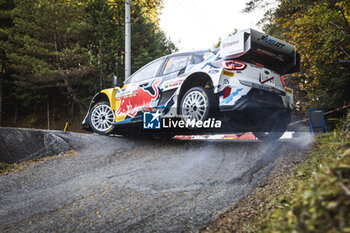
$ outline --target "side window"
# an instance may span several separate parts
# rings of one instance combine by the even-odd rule
[[[153,78],[156,76],[158,71],[162,64],[164,60],[165,59],[161,59],[154,62],[152,62],[148,64],[136,72],[131,78],[130,83],[133,83],[148,79]]]
[[[203,61],[204,59],[202,57],[195,55],[193,56],[194,64],[197,64]]]
[[[187,66],[188,62],[189,62],[190,56],[186,55],[188,56],[178,56],[172,57],[168,60],[164,69],[163,74],[164,75],[178,71],[179,71],[183,68]]]

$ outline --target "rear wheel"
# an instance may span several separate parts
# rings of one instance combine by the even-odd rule
[[[186,92],[181,101],[180,108],[180,112],[182,119],[186,121],[189,120],[204,121],[215,114],[215,103],[217,107],[217,105],[215,97],[212,90],[207,88],[199,87],[193,87]]]
[[[165,140],[173,138],[175,135],[174,133],[170,132],[151,133],[144,133],[137,132],[133,133],[123,133],[122,135],[127,138],[131,138],[146,139],[153,139],[151,138],[163,139]]]
[[[273,122],[270,126],[268,130],[263,130],[255,132],[252,133],[260,140],[263,141],[274,141],[279,139],[285,132],[287,128],[287,126],[290,121],[290,116],[287,115],[283,118],[279,118],[272,121],[272,120],[269,122]]]
[[[176,135],[175,134],[171,132],[165,133],[167,132],[162,132],[160,133],[156,133],[152,134],[152,137],[155,138],[163,140],[167,140],[172,138]]]
[[[270,132],[254,132],[254,134],[259,140],[264,141],[273,141],[277,140],[283,135],[285,131],[281,132],[283,131],[278,131],[276,132],[272,131]]]
[[[89,114],[89,123],[92,130],[96,133],[103,135],[105,135],[109,134],[113,131],[115,126],[113,124],[115,118],[114,111],[110,108],[109,103],[105,101],[103,101],[96,103],[91,109],[91,110]]]

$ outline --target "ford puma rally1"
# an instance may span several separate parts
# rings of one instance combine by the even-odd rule
[[[108,134],[112,133],[129,135],[149,132],[142,128],[145,113],[155,112],[163,119],[176,119],[202,121],[213,118],[223,121],[220,130],[203,129],[205,130],[190,128],[180,133],[196,134],[206,132],[253,132],[259,140],[274,140],[279,138],[285,131],[291,119],[290,115],[293,108],[293,90],[285,86],[283,75],[299,71],[300,57],[296,50],[295,46],[263,33],[252,29],[247,29],[238,32],[222,41],[219,49],[197,51],[172,54],[157,59],[147,64],[125,80],[122,88],[116,87],[102,90],[93,97],[88,112],[83,121],[83,128],[101,134]],[[171,133],[176,134],[176,128]],[[153,133],[157,130],[149,130]]]

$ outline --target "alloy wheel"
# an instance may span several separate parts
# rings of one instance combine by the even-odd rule
[[[201,120],[203,120],[204,117],[207,109],[207,102],[205,96],[200,92],[196,90],[197,91],[193,91],[186,95],[182,105],[182,111],[183,119],[186,120],[188,119],[191,120],[195,119],[196,121]]]
[[[113,125],[112,124],[114,120],[114,113],[112,109],[108,105],[102,104],[93,109],[92,113],[91,114],[91,122],[94,128],[98,130],[99,131],[103,132],[107,131],[112,128]]]

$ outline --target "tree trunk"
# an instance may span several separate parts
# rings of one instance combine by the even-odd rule
[[[1,127],[2,115],[2,87],[3,73],[1,73],[0,88],[0,125]]]
[[[74,80],[73,78],[83,77],[83,76],[89,72],[89,68],[84,66],[83,66],[78,69],[72,69],[66,70],[61,73],[61,75],[64,85],[58,83],[57,86],[63,86],[66,88],[69,95],[72,101],[76,104],[81,115],[84,115],[85,111],[81,102],[80,101],[76,92],[73,88],[70,81],[71,79]]]
[[[70,115],[70,122],[71,124],[74,118],[74,103],[71,104]]]
[[[64,82],[67,90],[70,96],[73,101],[78,107],[79,111],[80,111],[81,115],[84,115],[84,111],[85,112],[83,107],[79,99],[78,98],[76,93],[70,84],[67,77],[63,77]]]
[[[55,107],[56,101],[55,101],[56,99],[56,95],[55,97],[56,93],[55,88],[53,88],[53,94],[52,109],[52,113],[53,125],[54,129],[56,127],[55,120]]]
[[[49,94],[49,90],[48,88],[47,95],[47,129],[50,130],[50,109],[49,96],[50,98]]]
[[[2,92],[4,75],[5,71],[4,68],[4,64],[1,64],[1,71],[0,78],[1,76],[0,85],[0,125],[1,127],[2,117]]]
[[[14,120],[13,123],[15,127],[16,125],[17,118],[18,112],[18,104],[16,99],[15,104],[15,109]]]

